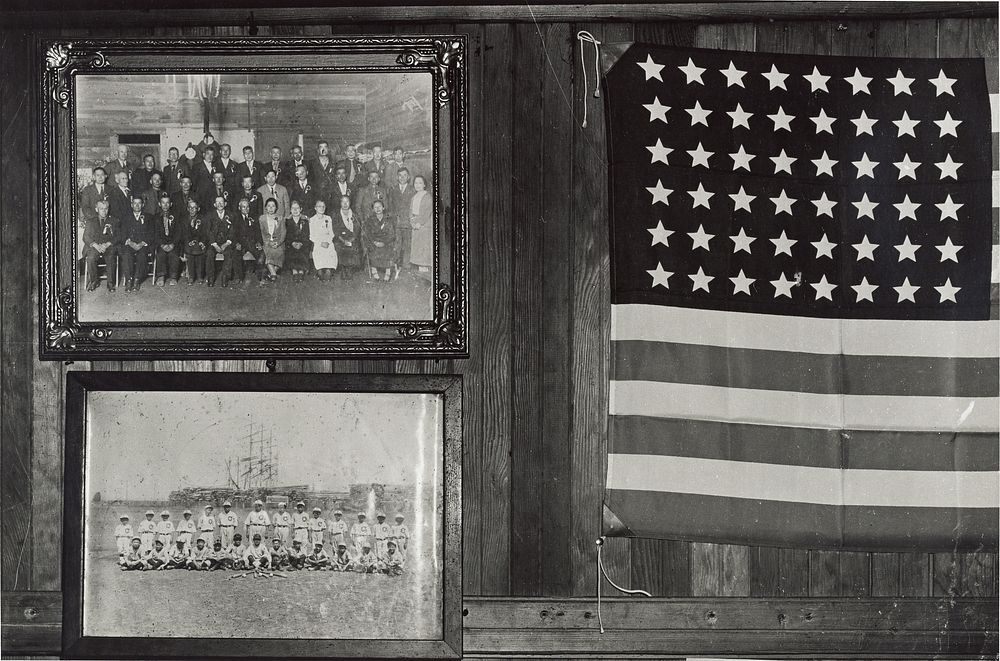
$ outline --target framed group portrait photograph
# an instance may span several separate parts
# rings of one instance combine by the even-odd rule
[[[40,355],[46,359],[93,358],[336,356],[462,357],[467,355],[466,203],[467,135],[465,35],[394,35],[385,37],[39,41],[40,180]]]
[[[67,385],[64,544],[63,653],[69,658],[239,657],[460,658],[462,648],[461,507],[461,377],[449,376],[304,375],[69,372]]]

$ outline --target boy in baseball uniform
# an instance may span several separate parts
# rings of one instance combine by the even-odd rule
[[[328,568],[329,562],[329,555],[324,551],[322,542],[315,543],[313,553],[308,556],[305,561],[306,569],[310,571],[323,570]]]
[[[270,519],[266,511],[263,510],[263,502],[257,499],[254,503],[254,510],[248,513],[244,521],[246,538],[253,540],[254,536],[259,535],[261,539],[265,539],[267,526],[271,524]]]
[[[176,529],[177,535],[177,539],[183,541],[185,549],[191,550],[192,546],[192,542],[195,538],[196,528],[195,523],[192,518],[192,511],[188,509],[183,512],[183,519],[177,523]]]
[[[298,540],[304,549],[309,540],[310,517],[305,512],[305,502],[299,501],[296,505],[296,512],[292,515],[293,535],[293,540]]]
[[[274,528],[274,537],[280,540],[282,546],[287,548],[287,546],[290,542],[291,534],[292,518],[291,514],[287,512],[287,505],[284,501],[278,504],[278,511],[274,516],[272,520]]]
[[[303,569],[305,565],[306,555],[301,546],[301,542],[296,538],[292,543],[292,548],[288,550],[288,555],[287,557],[290,570],[296,570]]]
[[[144,552],[149,552],[153,550],[156,533],[156,522],[152,519],[155,515],[152,510],[148,510],[145,514],[145,520],[141,521],[138,527],[138,532],[141,542],[142,548]]]
[[[346,543],[349,529],[347,522],[342,519],[342,511],[338,509],[333,512],[334,518],[329,522],[328,527],[330,534],[331,545],[335,547],[341,543]]]
[[[318,543],[322,544],[324,533],[327,527],[325,519],[321,518],[320,515],[322,510],[318,507],[314,507],[312,511],[312,517],[309,522],[310,528],[310,540],[313,545]]]
[[[119,558],[123,558],[128,552],[133,536],[133,531],[127,514],[123,514],[119,517],[120,522],[116,527],[114,533]]]
[[[214,548],[216,521],[214,514],[214,510],[213,506],[209,504],[204,507],[204,513],[199,518],[197,526],[201,536],[204,540],[207,548]]]
[[[195,546],[191,551],[186,566],[188,570],[209,570],[209,557],[211,553],[205,542],[204,538],[199,537],[196,542]]]
[[[231,512],[231,502],[227,500],[223,505],[224,512],[218,516],[218,520],[222,544],[223,548],[228,549],[233,545],[234,537],[239,521],[235,513]]]
[[[123,571],[135,570],[142,571],[147,567],[143,557],[143,553],[141,545],[141,541],[138,536],[134,536],[130,541],[130,547],[126,554],[121,557],[119,561],[119,565]]]
[[[161,512],[161,521],[156,524],[156,536],[157,540],[162,542],[165,549],[170,549],[172,545],[172,536],[175,530],[173,522],[169,520],[170,512],[165,510]]]

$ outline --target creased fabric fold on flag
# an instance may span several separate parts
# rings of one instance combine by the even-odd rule
[[[774,55],[631,44],[604,74],[610,169],[612,306],[608,473],[604,507],[604,534],[762,545],[889,550],[996,550],[1000,499],[1000,326],[998,320],[998,181],[993,156],[998,110],[982,59],[909,59]]]

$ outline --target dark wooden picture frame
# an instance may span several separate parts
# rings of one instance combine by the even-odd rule
[[[461,510],[462,430],[462,380],[460,376],[376,375],[148,373],[124,372],[73,372],[67,374],[63,536],[63,599],[62,652],[68,658],[246,657],[409,658],[461,658],[463,633]],[[432,394],[442,397],[442,433],[443,556],[442,561],[442,636],[438,640],[239,638],[179,638],[97,637],[84,635],[83,626],[87,437],[88,394],[101,391],[136,392],[175,392],[376,393]]]
[[[290,355],[299,358],[362,357],[467,357],[467,192],[466,35],[395,35],[323,38],[229,38],[128,40],[37,41],[38,73],[36,94],[40,128],[37,146],[40,164],[39,207],[39,354],[42,359],[267,358]],[[424,318],[343,319],[248,321],[227,318],[217,321],[94,321],[79,313],[85,287],[78,268],[78,205],[76,107],[78,77],[86,75],[230,73],[358,74],[373,73],[429,74],[431,79],[434,243],[429,295]]]

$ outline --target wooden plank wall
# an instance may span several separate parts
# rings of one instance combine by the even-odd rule
[[[459,31],[469,34],[470,125],[470,359],[461,361],[278,361],[281,372],[460,373],[465,377],[464,513],[464,586],[466,595],[590,597],[597,587],[596,551],[604,473],[609,306],[606,167],[602,100],[593,98],[593,70],[584,88],[581,66],[593,67],[592,50],[582,62],[576,32],[585,29],[604,42],[636,40],[729,49],[832,54],[990,57],[990,91],[997,92],[997,19],[988,18],[730,23],[714,25],[672,23],[472,23],[415,25],[411,29],[426,33]],[[0,288],[2,477],[2,590],[59,591],[63,381],[67,369],[263,371],[263,361],[151,361],[62,364],[37,362],[33,254],[23,248],[31,244],[36,211],[31,86],[31,35],[7,30],[0,45],[3,181]],[[997,554],[877,554],[825,552],[647,540],[608,540],[604,557],[616,582],[667,597],[996,597]],[[389,24],[262,26],[261,35],[319,35],[405,31]],[[129,36],[245,35],[245,26],[130,29]],[[63,30],[66,38],[124,35],[118,28]],[[580,126],[585,102],[588,106],[588,127]]]

